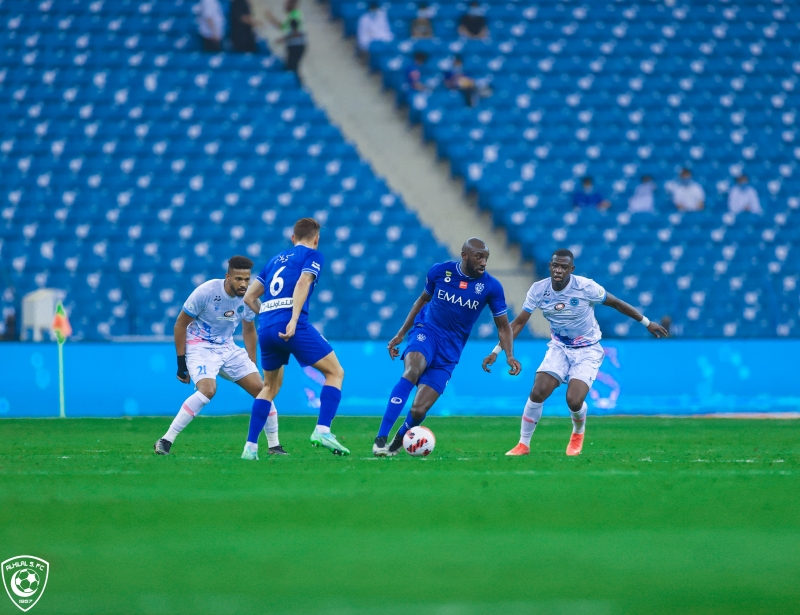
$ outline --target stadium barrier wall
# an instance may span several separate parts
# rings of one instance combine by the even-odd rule
[[[604,342],[606,357],[588,402],[593,414],[660,414],[683,415],[714,413],[800,412],[800,340],[674,340],[652,341],[608,340]],[[193,388],[176,381],[174,349],[171,343],[67,343],[64,348],[65,364],[66,416],[70,417],[173,416]],[[435,415],[520,415],[538,366],[546,350],[546,341],[519,342],[515,353],[524,367],[521,376],[509,377],[502,354],[490,375],[481,371],[482,358],[491,351],[494,342],[471,341],[445,392],[433,410]],[[57,348],[55,343],[0,343],[0,417],[55,417],[59,414]],[[389,393],[403,371],[400,361],[390,361],[384,342],[333,342],[346,374],[340,414],[378,416],[383,412]],[[322,376],[311,368],[303,369],[292,359],[276,406],[282,415],[308,415],[317,413]],[[220,382],[216,397],[203,411],[204,416],[249,413],[251,398],[234,383]],[[545,406],[544,415],[567,416],[564,387],[559,387]]]

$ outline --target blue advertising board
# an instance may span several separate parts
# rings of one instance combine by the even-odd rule
[[[588,401],[592,414],[690,414],[800,411],[800,340],[605,340],[606,357]],[[104,417],[174,415],[192,388],[176,381],[174,349],[171,343],[68,343],[64,346],[66,406],[67,417]],[[470,341],[446,391],[432,412],[438,415],[520,415],[546,347],[546,341],[527,341],[516,344],[516,354],[524,369],[519,377],[508,376],[502,355],[491,374],[483,373],[480,363],[494,343]],[[0,350],[0,417],[57,417],[59,412],[57,349],[55,343],[1,343]],[[389,393],[403,371],[400,361],[391,362],[383,342],[333,342],[346,373],[340,414],[378,416],[383,412]],[[313,368],[302,368],[293,360],[287,369],[282,392],[276,402],[282,415],[316,415],[323,378]],[[251,398],[233,383],[220,382],[216,398],[203,410],[204,416],[249,413]],[[545,415],[567,415],[563,386],[545,403]]]

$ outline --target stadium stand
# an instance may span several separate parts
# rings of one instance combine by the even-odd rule
[[[0,5],[0,116],[4,119],[0,141],[0,309],[18,309],[22,294],[43,286],[64,289],[76,339],[99,340],[131,335],[169,335],[183,301],[196,284],[223,275],[226,259],[237,252],[251,256],[259,270],[265,259],[285,247],[295,219],[312,214],[326,226],[323,249],[328,261],[312,306],[312,320],[328,337],[366,339],[393,335],[420,291],[428,265],[448,258],[446,250],[362,160],[274,55],[202,54],[190,1],[1,0]]]
[[[486,41],[458,39],[457,25],[467,3],[441,0],[433,18],[434,40],[411,40],[407,29],[417,10],[416,3],[385,3],[396,40],[370,46],[370,68],[381,73],[384,85],[396,91],[398,104],[408,106],[410,121],[422,124],[424,134],[493,218],[542,270],[554,247],[570,247],[579,258],[577,272],[597,279],[653,316],[671,315],[673,334],[695,337],[800,336],[800,260],[797,247],[800,236],[800,149],[796,126],[800,95],[797,43],[800,38],[800,5],[796,2],[714,2],[695,0],[530,3],[499,0],[483,2],[492,38]],[[461,94],[441,87],[441,77],[455,53],[464,56],[465,75],[488,80],[494,94],[468,109]],[[664,193],[663,186],[686,164],[707,193],[703,212],[678,213]],[[760,194],[764,215],[727,213],[725,193],[744,169]],[[607,212],[571,209],[570,196],[585,173],[591,175],[613,205]],[[642,174],[652,174],[658,183],[655,214],[626,212],[628,199]],[[648,333],[611,310],[596,311],[606,336],[644,337]],[[429,93],[408,92],[405,73],[416,50],[429,54],[422,76],[432,87]],[[343,19],[344,35],[352,35],[367,3],[331,0],[332,16]]]

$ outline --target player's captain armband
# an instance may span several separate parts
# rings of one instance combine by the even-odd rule
[[[260,309],[260,313],[281,309],[292,308],[294,304],[293,302],[293,298],[289,297],[290,298],[283,298],[273,299],[268,301],[262,302]]]

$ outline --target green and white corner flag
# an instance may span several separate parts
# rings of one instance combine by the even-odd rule
[[[59,387],[60,417],[65,418],[65,413],[64,379],[63,350],[63,345],[66,340],[72,333],[71,325],[61,302],[59,302],[54,315],[51,328],[56,337],[58,344],[59,372]]]

